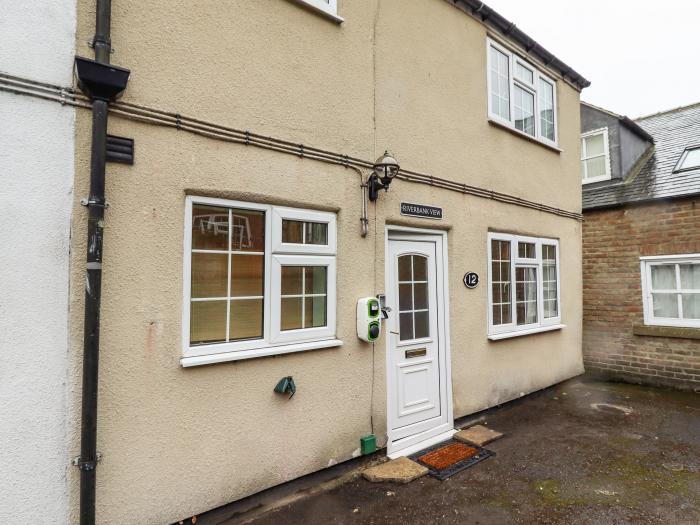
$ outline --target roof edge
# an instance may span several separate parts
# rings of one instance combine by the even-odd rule
[[[658,197],[651,197],[615,203],[609,203],[584,207],[582,207],[582,212],[584,215],[584,222],[585,220],[585,213],[589,211],[599,211],[636,206],[637,205],[646,205],[658,203],[665,201],[673,201],[685,199],[696,199],[700,196],[700,192],[693,192],[691,193]]]
[[[520,46],[527,54],[536,58],[546,66],[556,71],[566,80],[572,83],[580,90],[590,86],[590,82],[572,68],[559,59],[531,37],[521,30],[512,22],[504,17],[480,0],[446,0],[451,4],[478,19],[484,24],[498,31],[505,37]]]
[[[653,136],[650,134],[634,121],[625,115],[620,115],[609,110],[581,100],[581,104],[609,115],[617,119],[632,131],[649,142],[655,143]]]
[[[642,120],[659,116],[666,114],[684,110],[697,106],[700,106],[700,102],[692,103],[676,107],[666,110],[660,111],[650,114],[638,117],[633,120],[637,121]]]

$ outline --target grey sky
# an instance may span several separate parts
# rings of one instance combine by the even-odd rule
[[[588,0],[582,1],[560,0],[486,0],[484,2],[512,22],[593,83],[582,92],[582,100],[628,116],[632,118],[700,101],[700,81],[698,25],[700,18],[700,0]]]

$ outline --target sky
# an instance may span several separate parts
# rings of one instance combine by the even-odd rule
[[[591,86],[583,90],[581,99],[614,112],[634,118],[700,101],[700,0],[586,0],[582,1],[562,0],[485,0],[486,4],[498,12],[591,82]]]

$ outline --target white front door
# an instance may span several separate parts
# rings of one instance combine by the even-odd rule
[[[391,309],[387,323],[387,366],[389,455],[398,455],[452,430],[451,388],[447,358],[446,317],[447,309],[445,255],[443,251],[444,236],[391,231],[389,235],[386,265],[386,303]]]

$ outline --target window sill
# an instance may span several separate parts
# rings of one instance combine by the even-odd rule
[[[610,181],[612,177],[608,176],[605,176],[601,177],[596,177],[582,180],[582,185],[592,184],[594,183],[606,181]]]
[[[563,329],[567,326],[562,324],[556,324],[558,325],[553,325],[517,331],[507,332],[496,334],[490,334],[488,337],[489,340],[500,340],[546,332]]]
[[[700,328],[663,326],[641,325],[633,325],[633,334],[640,336],[662,337],[700,340]]]
[[[339,347],[343,345],[343,341],[336,339],[330,339],[319,341],[297,343],[280,346],[276,346],[247,350],[242,350],[198,356],[186,357],[182,357],[180,361],[183,368],[250,359],[313,350]]]
[[[556,146],[552,144],[539,139],[521,131],[504,122],[491,117],[489,117],[488,120],[489,124],[501,128],[529,141],[542,146],[555,152],[560,153],[563,151]]]
[[[334,22],[339,25],[346,21],[342,17],[308,3],[304,0],[292,0],[301,6],[330,20]]]

